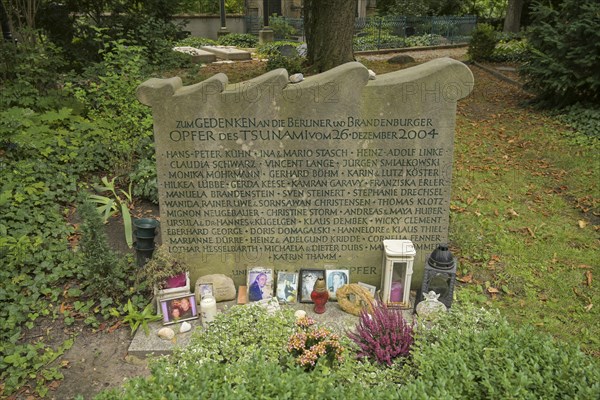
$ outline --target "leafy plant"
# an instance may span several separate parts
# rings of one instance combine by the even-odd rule
[[[289,23],[284,17],[280,17],[275,15],[269,16],[269,26],[273,31],[275,38],[280,39],[289,39],[298,33],[297,32],[296,28]]]
[[[524,38],[521,40],[507,40],[509,41],[500,40],[496,45],[493,52],[490,57],[491,60],[496,61],[519,61],[524,59],[526,55],[529,50],[527,42]]]
[[[383,364],[391,365],[395,358],[408,356],[413,342],[413,330],[411,325],[403,318],[402,310],[390,308],[379,301],[373,308],[371,313],[364,309],[361,312],[358,323],[356,327],[356,332],[349,332],[348,336],[361,348],[357,355],[361,358],[369,358]]]
[[[285,68],[289,74],[299,73],[304,71],[303,63],[305,62],[306,58],[299,56],[293,56],[289,57],[281,54],[277,54],[269,57],[266,66],[266,70],[268,71],[280,68]]]
[[[256,52],[257,55],[262,58],[271,58],[272,56],[281,55],[280,50],[283,46],[287,46],[298,47],[301,43],[297,42],[285,41],[275,41],[263,43],[258,45]]]
[[[531,50],[522,71],[528,79],[527,88],[537,94],[539,100],[550,106],[565,106],[579,102],[597,104],[600,100],[600,60],[597,56],[600,39],[600,32],[597,28],[599,23],[600,3],[593,0],[565,0],[555,6],[540,2],[533,6],[533,21],[527,34]]]
[[[471,40],[468,47],[467,54],[471,60],[480,61],[489,59],[492,55],[497,42],[496,33],[493,27],[488,24],[478,24],[474,30],[473,29]]]
[[[128,176],[133,184],[133,193],[135,196],[143,198],[150,201],[155,204],[158,204],[158,191],[157,182],[156,161],[153,159],[141,159],[137,165],[135,170]]]
[[[258,39],[255,35],[251,34],[242,34],[232,33],[219,37],[217,42],[219,45],[228,46],[234,46],[242,48],[251,48],[255,47],[258,43]]]
[[[449,313],[441,314],[432,327],[418,330],[412,354],[415,370],[418,374],[416,380],[402,387],[400,391],[403,398],[425,398],[438,397],[462,399],[502,397],[519,398],[583,398],[590,399],[600,397],[600,369],[597,361],[585,355],[577,348],[565,343],[558,343],[549,337],[537,333],[530,327],[514,328],[496,313],[463,305],[454,304]]]
[[[402,37],[389,34],[372,35],[356,37],[353,40],[353,47],[355,51],[377,50],[383,48],[399,48],[406,47],[406,39]]]
[[[339,336],[333,333],[329,329],[322,327],[316,327],[313,319],[309,317],[304,317],[297,320],[298,331],[291,336],[288,341],[287,349],[295,358],[297,363],[308,370],[313,370],[319,360],[325,360],[328,366],[333,366],[335,362],[341,362],[344,349],[341,345],[339,340]]]
[[[131,215],[129,209],[133,204],[133,199],[131,193],[131,188],[132,182],[130,182],[128,191],[119,188],[121,195],[118,194],[115,187],[115,181],[116,177],[113,177],[109,183],[107,176],[101,177],[102,185],[94,185],[96,191],[101,193],[106,192],[110,192],[112,197],[103,196],[92,194],[88,196],[91,202],[99,205],[97,209],[103,218],[103,222],[106,223],[110,217],[117,214],[120,210],[123,221],[125,233],[125,237],[128,247],[132,249],[133,243],[133,232]]]
[[[152,303],[146,305],[141,313],[138,308],[132,304],[130,298],[123,309],[123,313],[119,312],[116,308],[111,308],[111,315],[118,318],[122,317],[124,322],[128,323],[131,329],[131,334],[133,335],[140,325],[148,337],[149,331],[148,323],[161,320],[161,316],[156,314]]]
[[[189,267],[185,262],[175,255],[168,252],[167,247],[161,244],[154,252],[152,257],[140,271],[140,278],[146,282],[150,288],[156,287],[158,289],[162,289],[165,287],[167,279],[189,271]]]
[[[115,299],[122,299],[128,292],[128,282],[131,275],[130,271],[133,267],[126,258],[119,258],[109,246],[103,224],[100,216],[89,201],[84,201],[78,206],[78,211],[82,220],[81,229],[80,252],[84,268],[82,274],[88,285],[88,291],[98,297],[111,297]]]

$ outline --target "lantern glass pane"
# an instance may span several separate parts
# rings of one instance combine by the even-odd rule
[[[438,273],[433,276],[430,281],[429,285],[429,289],[432,290],[438,294],[440,294],[440,297],[443,298],[447,295],[449,290],[451,277],[446,274],[442,274]]]
[[[403,302],[403,296],[405,283],[407,268],[407,262],[393,262],[392,267],[392,274],[390,296],[390,302]]]

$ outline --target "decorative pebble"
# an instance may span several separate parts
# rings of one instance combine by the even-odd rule
[[[294,314],[296,318],[296,319],[300,319],[306,317],[307,314],[306,311],[302,310],[297,310]]]
[[[376,73],[373,71],[369,69],[368,71],[369,75],[369,80],[375,80],[376,78]]]
[[[175,333],[172,328],[164,327],[160,329],[157,334],[161,339],[166,340],[170,340],[174,338],[175,334]]]
[[[192,327],[191,328],[191,324],[185,321],[180,325],[179,332],[180,333],[184,333],[190,331]]]
[[[292,83],[298,83],[303,81],[304,79],[303,74],[301,73],[297,73],[290,76],[289,77],[289,81]]]

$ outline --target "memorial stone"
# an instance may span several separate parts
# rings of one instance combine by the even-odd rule
[[[150,79],[138,87],[138,99],[153,110],[161,222],[162,241],[171,252],[183,255],[190,266],[193,280],[204,274],[220,273],[232,276],[237,285],[244,285],[247,268],[258,265],[280,270],[311,268],[350,269],[351,280],[378,285],[380,281],[383,239],[409,239],[417,250],[414,271],[422,271],[425,258],[438,244],[447,242],[456,102],[471,92],[474,77],[464,64],[450,59],[438,59],[415,67],[378,76],[370,81],[368,70],[361,63],[351,62],[294,84],[288,83],[288,72],[280,68],[240,84],[229,84],[224,73],[184,88],[180,78]]]

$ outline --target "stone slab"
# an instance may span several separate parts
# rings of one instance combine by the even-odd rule
[[[200,49],[192,47],[175,47],[174,50],[177,51],[182,52],[186,54],[191,54],[193,63],[211,63],[216,61],[216,55],[210,52]]]
[[[418,288],[426,257],[441,243],[447,242],[453,155],[456,102],[470,93],[473,85],[473,74],[464,64],[445,57],[408,69],[377,76],[375,80],[370,80],[367,68],[360,63],[351,62],[294,84],[289,83],[287,70],[279,69],[245,82],[230,84],[224,73],[184,88],[180,78],[150,79],[138,88],[138,99],[153,110],[163,245],[187,259],[194,282],[199,275],[221,273],[231,276],[237,286],[245,284],[248,267],[259,266],[279,270],[296,271],[305,268],[350,270],[350,282],[360,281],[377,286],[381,283],[383,239],[409,239],[417,249],[412,286]]]
[[[202,46],[201,49],[214,54],[217,58],[225,60],[237,61],[250,60],[252,55],[249,52],[232,47],[210,46]]]
[[[197,329],[203,329],[199,320],[189,321],[192,325],[192,330],[183,334],[176,333],[175,339],[171,341],[159,339],[156,333],[163,325],[159,322],[150,323],[150,333],[147,337],[141,329],[137,331],[128,349],[128,355],[143,358],[153,355],[160,355],[171,354],[174,348],[187,346],[193,333]],[[281,307],[290,307],[296,310],[303,310],[320,325],[324,326],[341,335],[345,334],[348,330],[353,330],[358,322],[358,317],[341,310],[337,302],[328,302],[326,306],[326,312],[322,314],[315,314],[313,308],[315,304],[305,303],[298,303],[291,305],[282,305]],[[236,302],[223,302],[218,304],[219,309],[222,313],[224,308],[233,306]],[[404,318],[408,321],[412,321],[412,310],[403,310]],[[168,325],[172,327],[175,325]]]

